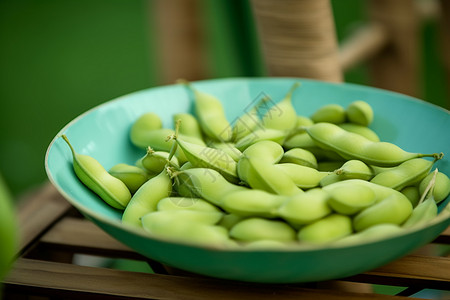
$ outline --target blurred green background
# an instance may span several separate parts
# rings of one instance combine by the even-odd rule
[[[60,129],[79,114],[101,103],[128,93],[162,84],[159,57],[155,47],[158,43],[154,19],[153,1],[145,0],[58,0],[0,0],[0,169],[12,193],[16,198],[45,181],[44,157],[47,146]],[[202,1],[201,5],[201,21],[207,38],[208,78],[240,76],[261,76],[265,74],[249,2],[238,0]],[[444,73],[439,57],[436,23],[432,20],[423,23],[423,100],[445,107]],[[366,19],[365,8],[366,1],[360,0],[332,0],[338,39],[342,40]],[[363,84],[370,84],[365,66],[360,64],[345,73],[345,81]]]

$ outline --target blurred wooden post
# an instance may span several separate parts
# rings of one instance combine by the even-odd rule
[[[342,81],[342,73],[338,58],[338,48],[331,5],[329,0],[252,0],[252,5],[267,70],[270,76],[290,76],[311,78],[337,82]]]
[[[446,87],[447,89],[447,93],[450,94],[450,1],[446,0],[441,0],[440,3],[441,12],[440,21],[441,46],[441,50],[440,54],[442,55],[444,67],[446,72],[446,77],[447,83]],[[447,109],[450,109],[450,97],[447,97],[446,106]]]
[[[160,76],[161,83],[166,84],[174,83],[176,79],[183,78],[189,80],[197,80],[206,78],[206,67],[203,43],[203,38],[201,34],[201,18],[199,15],[201,11],[199,8],[201,4],[198,0],[173,0],[169,1],[161,0],[156,0],[150,8],[154,10],[151,15],[155,22],[157,40]]]
[[[420,80],[420,60],[421,54],[420,23],[421,19],[419,15],[413,0],[371,0],[369,3],[369,13],[373,22],[377,23],[383,26],[388,34],[389,44],[376,55],[370,62],[370,70],[372,78],[371,85],[414,96],[419,96],[421,91],[419,84]]]

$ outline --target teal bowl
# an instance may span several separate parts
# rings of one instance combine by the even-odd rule
[[[50,181],[67,200],[85,216],[110,235],[144,256],[176,268],[212,277],[243,281],[267,283],[292,283],[321,281],[347,277],[376,268],[401,257],[430,242],[450,225],[449,209],[442,209],[449,203],[449,198],[440,203],[440,215],[425,227],[405,230],[400,234],[384,239],[344,246],[335,245],[278,249],[229,249],[197,246],[186,243],[179,243],[151,236],[143,231],[121,225],[121,212],[107,205],[81,183],[73,173],[71,152],[60,135],[65,134],[79,153],[93,156],[107,169],[118,163],[133,163],[143,155],[143,150],[135,148],[129,140],[130,125],[144,112],[154,111],[161,117],[164,127],[172,127],[172,115],[182,112],[192,112],[193,101],[183,85],[169,85],[139,91],[102,104],[82,114],[62,128],[49,145],[45,159],[46,171]],[[373,107],[375,117],[370,127],[377,132],[382,140],[392,142],[411,152],[429,153],[442,152],[448,155],[434,165],[446,174],[450,175],[450,140],[448,132],[450,128],[450,116],[449,111],[411,97],[383,90],[351,84],[336,84],[304,79],[288,78],[234,78],[193,82],[194,86],[203,91],[213,94],[223,101],[227,118],[231,122],[247,111],[254,101],[267,94],[275,101],[280,101],[294,82],[301,81],[301,87],[293,94],[293,102],[298,114],[308,116],[321,106],[330,103],[337,103],[345,106],[355,100],[364,100]]]

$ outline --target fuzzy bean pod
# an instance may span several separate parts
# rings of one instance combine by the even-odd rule
[[[133,196],[123,212],[122,219],[122,223],[138,227],[142,227],[141,218],[146,214],[157,210],[157,203],[162,199],[169,196],[172,190],[172,181],[165,169],[160,174],[150,179],[139,188]]]
[[[95,193],[104,201],[111,206],[122,211],[127,206],[131,198],[131,194],[127,186],[119,179],[109,174],[99,162],[94,158],[90,156],[76,153],[74,149],[65,135],[62,135],[63,140],[67,143],[71,151],[73,159],[73,163],[72,163],[74,171],[79,180],[87,187]]]
[[[322,148],[328,150],[333,150],[345,159],[358,159],[370,165],[383,166],[395,166],[410,159],[424,157],[438,157],[440,154],[424,154],[407,152],[396,145],[388,142],[373,142],[358,134],[352,133],[345,130],[336,125],[329,123],[318,123],[305,129],[317,145]]]

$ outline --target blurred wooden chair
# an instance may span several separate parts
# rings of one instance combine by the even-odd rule
[[[442,0],[370,0],[364,1],[369,21],[338,44],[336,33],[331,0],[251,0],[251,5],[260,41],[264,61],[268,76],[289,76],[311,78],[341,83],[345,71],[359,63],[367,63],[369,69],[370,85],[418,97],[421,93],[421,54],[422,42],[421,25],[426,18],[439,18],[441,25],[441,54],[450,81],[450,2]],[[204,57],[205,53],[204,45],[199,29],[201,17],[198,9],[199,3],[195,0],[174,0],[170,1],[156,0],[155,10],[161,16],[157,21],[161,57],[162,73],[162,82],[173,83],[177,78],[182,77],[192,80],[208,78]],[[170,54],[173,48],[177,49],[176,57]]]

